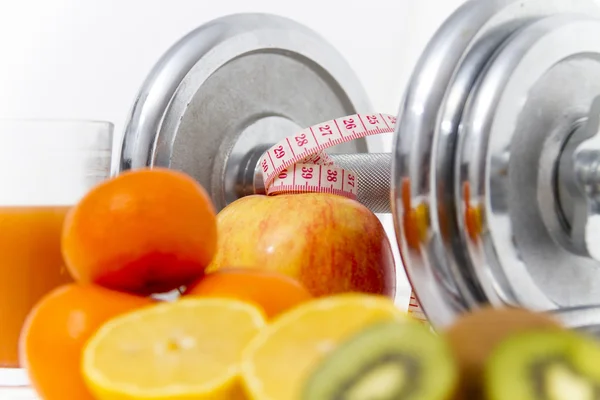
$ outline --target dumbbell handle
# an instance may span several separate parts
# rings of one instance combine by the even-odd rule
[[[358,187],[357,200],[375,213],[391,213],[390,200],[391,153],[357,153],[353,154],[329,154],[337,166],[353,172],[357,175],[358,182]],[[257,150],[248,162],[252,164],[244,169],[253,175],[250,177],[243,173],[240,176],[240,188],[249,187],[243,181],[252,181],[252,190],[240,190],[240,196],[251,194],[264,194],[265,190],[262,175],[257,167],[259,158],[255,155],[262,154],[261,150]]]
[[[356,174],[359,182],[358,187],[357,200],[367,207],[375,213],[391,213],[390,198],[391,166],[391,153],[360,153],[356,154],[329,154],[337,165]]]

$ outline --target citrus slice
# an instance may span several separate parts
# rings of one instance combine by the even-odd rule
[[[243,380],[249,395],[256,400],[294,400],[299,398],[305,381],[324,356],[354,334],[364,328],[380,321],[403,320],[410,321],[410,317],[404,312],[397,308],[390,299],[382,296],[363,294],[340,294],[307,302],[282,315],[265,328],[251,340],[243,353],[241,367]]]
[[[243,398],[239,375],[240,358],[243,349],[265,324],[264,313],[255,306],[235,299],[212,298],[203,299],[191,298],[149,307],[120,316],[103,325],[89,341],[84,349],[82,367],[86,383],[98,400],[150,399],[154,400],[227,399]]]

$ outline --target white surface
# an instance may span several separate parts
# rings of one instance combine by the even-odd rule
[[[5,400],[37,400],[37,395],[33,389],[26,387],[29,383],[26,372],[21,369],[6,369],[0,368],[0,399]],[[7,388],[3,388],[2,385],[9,385],[20,386],[22,387]]]
[[[18,389],[0,389],[0,398],[4,400],[44,400],[39,398],[34,390],[30,388],[22,388]]]
[[[348,0],[342,3],[338,0],[281,1],[277,0],[46,0],[0,0],[0,117],[75,118],[108,120],[115,124],[115,140],[119,144],[124,123],[137,90],[153,64],[168,47],[187,32],[214,18],[236,12],[269,12],[292,18],[314,29],[335,46],[347,59],[362,81],[377,111],[396,115],[405,84],[420,52],[437,27],[462,1],[457,0]],[[400,266],[398,300],[401,306],[407,306],[409,288]],[[378,63],[366,62],[359,54],[367,51],[379,53]],[[384,219],[388,232],[393,233],[390,217]],[[385,141],[391,149],[391,136]]]

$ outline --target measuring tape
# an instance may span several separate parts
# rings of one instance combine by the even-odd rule
[[[331,120],[315,125],[282,140],[270,148],[260,160],[265,187],[267,195],[287,193],[296,193],[317,192],[338,194],[349,198],[356,199],[358,180],[353,172],[336,166],[324,150],[333,146],[356,139],[379,134],[394,132],[396,121],[394,116],[383,114],[355,114],[348,116]]]
[[[280,141],[266,151],[260,160],[260,165],[267,195],[299,193],[330,193],[356,199],[359,182],[355,173],[337,166],[325,151],[327,148],[357,139],[380,134],[394,132],[396,124],[396,116],[378,113],[376,114],[355,114],[323,122],[305,129]],[[408,311],[417,320],[428,322],[412,291]]]

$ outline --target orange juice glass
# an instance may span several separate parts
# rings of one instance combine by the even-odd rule
[[[0,388],[28,385],[25,372],[20,368],[18,356],[18,341],[21,328],[27,315],[35,303],[53,288],[73,280],[64,265],[61,255],[60,240],[62,225],[66,213],[91,187],[110,176],[111,164],[113,125],[106,122],[80,121],[0,120]]]

